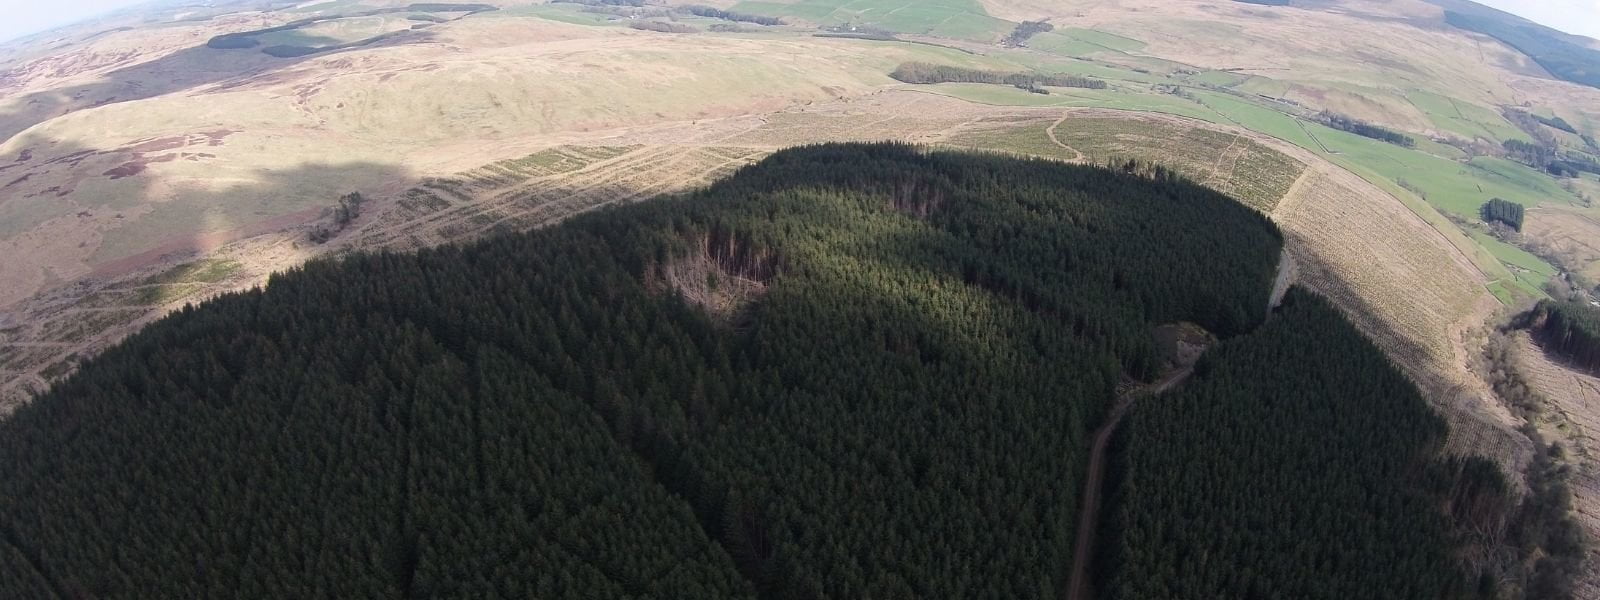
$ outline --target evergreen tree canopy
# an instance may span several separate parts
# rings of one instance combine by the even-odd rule
[[[1261,324],[1282,238],[1265,216],[1162,170],[1131,165],[1120,170],[882,145],[831,145],[787,150],[698,193],[594,213],[536,232],[410,254],[363,254],[312,263],[273,277],[268,286],[180,310],[103,353],[0,426],[0,597],[62,597],[1015,598],[1054,597],[1065,582],[1088,439],[1125,377],[1153,379],[1159,366],[1151,326],[1187,320],[1229,338]],[[1438,422],[1407,404],[1390,411],[1406,418],[1371,435],[1399,449],[1399,466],[1437,435]],[[1334,377],[1318,352],[1293,354],[1286,340],[1260,349],[1301,370],[1285,377],[1302,392]],[[1383,472],[1328,475],[1374,493],[1374,509],[1413,507]],[[1383,374],[1373,390],[1406,393],[1372,348],[1337,338],[1361,373]],[[1332,577],[1369,562],[1359,546],[1325,546],[1316,576]],[[1437,581],[1430,541],[1421,551],[1383,545],[1381,557]],[[1270,544],[1217,560],[1267,573]],[[1329,417],[1309,423],[1335,438],[1374,418]],[[1224,376],[1253,335],[1218,359],[1207,380]],[[1329,509],[1306,514],[1345,520],[1370,514]],[[1339,412],[1335,404],[1320,403],[1290,416]],[[1297,322],[1343,321],[1323,310]]]

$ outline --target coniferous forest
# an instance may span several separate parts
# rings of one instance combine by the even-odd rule
[[[1497,198],[1493,198],[1480,207],[1480,216],[1485,223],[1499,222],[1516,231],[1521,231],[1524,220],[1524,207],[1520,204]]]
[[[182,309],[106,352],[0,425],[0,597],[1040,598],[1057,596],[1068,573],[1088,438],[1126,379],[1153,380],[1162,368],[1151,327],[1186,320],[1229,339],[1165,408],[1138,409],[1127,436],[1182,457],[1126,453],[1115,582],[1136,598],[1196,580],[1219,592],[1342,589],[1341,578],[1423,592],[1449,590],[1448,541],[1398,476],[1436,444],[1443,427],[1372,346],[1315,297],[1299,294],[1262,328],[1282,237],[1263,215],[1160,169],[1131,164],[1115,169],[857,143],[785,150],[698,193],[593,213],[541,231],[410,254],[358,254],[276,275],[266,287]],[[1208,557],[1146,545],[1182,541],[1200,532],[1226,533]],[[1181,458],[1217,478],[1208,489],[1170,462]],[[1242,413],[1243,424],[1208,414],[1229,407]],[[1161,509],[1217,511],[1148,517]],[[1303,513],[1278,506],[1311,501]]]
[[[1495,597],[1463,575],[1449,555],[1450,526],[1439,507],[1502,500],[1505,488],[1494,465],[1472,458],[1467,468],[1436,458],[1447,429],[1410,382],[1324,299],[1293,287],[1275,316],[1258,331],[1224,342],[1203,356],[1183,388],[1136,404],[1114,440],[1112,509],[1102,527],[1101,570],[1106,599],[1210,598],[1383,599]],[[1487,481],[1477,493],[1452,495],[1453,475],[1464,470]]]
[[[1578,299],[1564,301],[1543,300],[1524,317],[1525,325],[1540,342],[1580,368],[1600,374],[1600,308]]]

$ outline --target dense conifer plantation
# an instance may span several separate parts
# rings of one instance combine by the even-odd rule
[[[1111,467],[1117,490],[1102,530],[1101,570],[1107,599],[1216,598],[1376,599],[1465,598],[1480,592],[1476,584],[1463,576],[1449,553],[1449,526],[1438,507],[1450,504],[1448,466],[1435,460],[1447,430],[1410,383],[1373,345],[1321,298],[1293,287],[1278,313],[1258,331],[1223,343],[1202,357],[1192,378],[1179,390],[1137,403],[1115,438],[1117,451]],[[1473,459],[1471,470],[1485,469],[1490,496],[1504,486],[1493,466]]]
[[[1261,323],[1282,238],[1264,217],[1210,190],[1136,164],[1117,170],[879,145],[829,145],[781,152],[700,193],[591,214],[543,231],[407,255],[360,255],[312,264],[275,277],[268,287],[182,310],[112,348],[0,426],[0,597],[913,598],[1045,598],[1058,594],[1068,565],[1087,440],[1122,380],[1157,376],[1152,325],[1190,320],[1226,337],[1247,334]],[[1228,372],[1237,353],[1264,352],[1282,364],[1294,355],[1279,326],[1228,347],[1202,382]],[[1421,529],[1416,550],[1382,545],[1382,556],[1436,584],[1433,553],[1444,544]],[[1413,507],[1383,473],[1349,473],[1383,506]],[[1386,427],[1374,440],[1421,453],[1438,421],[1401,410],[1422,433],[1411,446]],[[1317,577],[1343,576],[1366,548],[1330,546]],[[1356,368],[1380,369],[1375,349],[1335,337]],[[1276,321],[1346,332],[1327,311]],[[1254,551],[1215,559],[1244,569],[1272,558]],[[1404,394],[1403,381],[1382,378],[1383,389]],[[1291,374],[1294,386],[1326,380]]]
[[[1570,360],[1579,367],[1600,374],[1600,309],[1581,300],[1571,300],[1563,302],[1546,300],[1540,302],[1530,313],[1523,318],[1535,337],[1546,347]]]

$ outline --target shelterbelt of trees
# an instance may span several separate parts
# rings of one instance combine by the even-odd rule
[[[1106,89],[1107,83],[1102,80],[1065,74],[1044,74],[983,70],[919,62],[908,62],[898,65],[888,76],[899,81],[913,84],[968,83],[1000,84],[1027,87],[1045,86],[1096,89]]]
[[[538,232],[410,254],[362,254],[308,265],[274,277],[268,286],[183,309],[104,353],[0,426],[0,597],[1037,598],[1056,597],[1067,575],[1090,430],[1101,421],[1121,382],[1160,375],[1152,325],[1191,321],[1229,339],[1257,330],[1263,320],[1282,236],[1263,215],[1158,168],[1129,164],[1113,169],[883,145],[829,145],[783,151],[699,193],[590,214]],[[1423,580],[1407,590],[1443,587],[1438,560],[1446,543],[1427,528],[1397,546],[1354,508],[1324,510],[1322,566],[1306,577],[1392,582],[1406,568]],[[1337,345],[1364,356],[1323,363],[1326,351],[1289,352],[1275,332],[1292,324],[1343,333],[1337,313],[1323,309],[1270,325],[1263,342],[1296,390],[1331,381],[1350,364],[1373,370],[1382,359],[1370,345]],[[1374,504],[1425,517],[1386,470],[1313,479],[1303,489],[1222,487],[1268,504],[1356,481]],[[1206,566],[1274,573],[1270,522]],[[1308,431],[1346,445],[1366,416],[1276,421],[1284,435]],[[1439,428],[1407,403],[1394,410],[1426,425],[1411,442],[1404,426],[1384,429],[1379,439],[1403,451],[1427,445]],[[1206,389],[1235,383],[1218,377],[1255,342],[1242,337],[1201,380]],[[1342,455],[1319,469],[1366,469],[1369,460]],[[1372,543],[1393,567],[1365,575]],[[1313,414],[1372,409],[1326,401]],[[1339,487],[1323,496],[1340,507],[1351,495]],[[1278,482],[1290,467],[1267,465],[1263,474]],[[1287,520],[1282,536],[1313,531]],[[1345,386],[1325,385],[1317,397],[1340,395]]]

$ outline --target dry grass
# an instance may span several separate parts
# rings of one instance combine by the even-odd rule
[[[1600,220],[1592,216],[1593,212],[1553,207],[1542,207],[1527,212],[1523,231],[1524,235],[1546,246],[1568,268],[1587,277],[1591,281],[1600,281]]]
[[[1450,452],[1483,455],[1500,463],[1509,472],[1521,472],[1532,452],[1527,440],[1515,432],[1517,421],[1471,369],[1478,352],[1469,337],[1491,317],[1498,305],[1485,289],[1485,278],[1444,238],[1400,202],[1360,178],[1324,163],[1314,164],[1272,214],[1286,234],[1287,249],[1297,262],[1299,282],[1332,299],[1346,314],[1418,383],[1451,425]]]
[[[1520,369],[1531,386],[1552,403],[1540,427],[1548,439],[1562,442],[1567,450],[1568,459],[1575,467],[1571,482],[1574,493],[1574,512],[1579,522],[1592,539],[1600,539],[1600,437],[1600,384],[1600,379],[1568,368],[1550,357],[1523,331],[1517,334],[1517,353]],[[1579,580],[1576,598],[1600,598],[1600,583],[1591,577]],[[1591,564],[1600,561],[1600,554],[1591,557]]]
[[[1266,213],[1285,195],[1304,167],[1301,162],[1239,134],[1156,120],[1145,120],[1126,115],[1119,117],[1042,119],[1019,124],[1003,118],[975,123],[971,129],[949,140],[949,144],[959,147],[997,149],[1038,156],[1097,163],[1127,159],[1137,159],[1167,166],[1196,181],[1230,195]]]
[[[0,266],[0,307],[148,253],[152,260],[167,254],[207,249],[195,239],[236,239],[223,233],[309,221],[341,194],[356,190],[372,195],[395,193],[424,176],[441,175],[497,158],[512,158],[522,144],[549,145],[563,136],[587,137],[595,131],[780,111],[791,106],[861,94],[891,81],[883,74],[903,60],[932,60],[981,63],[984,59],[930,46],[872,44],[789,35],[737,36],[668,36],[613,27],[585,27],[532,18],[471,18],[430,28],[411,43],[379,46],[299,59],[274,60],[254,52],[181,47],[222,31],[261,26],[233,18],[203,25],[163,27],[145,36],[115,35],[21,67],[0,80],[0,134],[27,130],[0,145],[0,248],[12,259]]]

